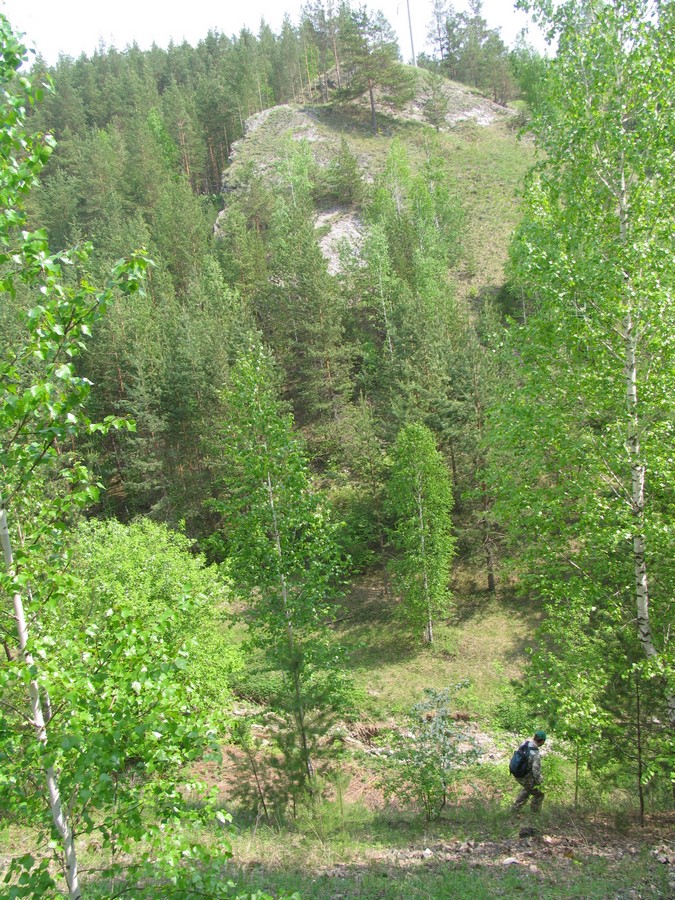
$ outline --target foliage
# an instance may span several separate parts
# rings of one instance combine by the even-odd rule
[[[228,413],[222,432],[223,475],[219,500],[213,504],[222,517],[221,533],[234,584],[248,602],[251,615],[249,625],[252,643],[265,652],[267,667],[282,671],[285,685],[281,708],[289,717],[292,740],[281,748],[295,774],[296,790],[302,790],[313,776],[312,747],[318,733],[311,728],[312,711],[328,710],[339,698],[350,680],[340,665],[340,656],[326,625],[333,612],[342,566],[335,539],[335,529],[321,495],[313,490],[302,445],[293,431],[293,420],[276,397],[276,374],[267,353],[255,347],[235,365],[225,398]]]
[[[482,15],[482,0],[470,0],[468,12],[457,12],[452,4],[434,0],[433,17],[429,29],[429,39],[434,45],[439,59],[432,61],[423,58],[420,63],[444,71],[447,77],[470,85],[492,95],[494,102],[505,104],[516,95],[516,86],[509,52],[497,29],[490,28]]]
[[[141,255],[116,263],[104,291],[97,291],[79,269],[87,260],[87,247],[50,256],[45,233],[27,231],[24,208],[51,146],[26,131],[26,106],[39,98],[29,79],[17,73],[25,54],[5,19],[0,17],[2,101],[0,139],[2,290],[12,297],[20,290],[34,291],[39,302],[27,312],[19,341],[4,352],[0,361],[0,463],[3,479],[0,520],[5,569],[0,584],[14,611],[5,610],[3,629],[4,659],[0,668],[0,788],[4,821],[32,827],[37,845],[34,852],[15,857],[6,876],[11,896],[43,895],[54,887],[56,870],[64,873],[70,897],[80,897],[76,843],[96,831],[111,854],[109,872],[121,871],[118,855],[161,834],[163,847],[180,839],[178,827],[166,837],[159,822],[180,821],[180,791],[174,776],[178,765],[209,750],[213,737],[203,721],[192,713],[186,687],[176,673],[184,667],[176,620],[191,613],[192,599],[187,595],[149,621],[125,601],[109,604],[97,621],[73,609],[75,584],[68,570],[72,523],[99,492],[73,448],[75,438],[126,424],[112,418],[92,424],[83,408],[91,385],[75,368],[96,320],[117,293],[139,295],[147,260]],[[207,806],[185,813],[196,824]],[[74,267],[73,275],[65,276],[64,267]]]
[[[444,79],[435,72],[431,72],[428,77],[429,93],[424,105],[424,111],[425,117],[430,124],[439,132],[441,125],[445,123],[449,107],[449,98],[444,88]]]
[[[339,150],[327,168],[322,180],[324,196],[333,198],[340,203],[351,205],[359,204],[363,198],[364,188],[362,177],[358,161],[351,149],[344,135],[341,139]]]
[[[453,717],[452,704],[458,691],[467,686],[468,682],[461,682],[453,687],[440,691],[425,689],[427,698],[412,709],[409,730],[394,733],[392,741],[393,755],[386,759],[382,776],[382,784],[387,797],[394,796],[406,802],[413,801],[421,806],[427,821],[439,815],[446,805],[453,784],[465,769],[477,759],[477,749],[472,739]]]
[[[415,628],[424,629],[427,643],[433,640],[433,621],[448,609],[450,567],[454,549],[451,518],[452,496],[449,473],[438,450],[433,434],[424,425],[408,425],[399,434],[393,453],[393,464],[387,487],[388,507],[395,521],[391,536],[398,555],[394,567],[397,580],[402,589],[405,614]]]
[[[224,727],[223,712],[229,700],[231,675],[242,666],[239,650],[228,636],[229,598],[226,584],[215,567],[205,567],[204,558],[191,554],[191,543],[184,535],[147,520],[136,520],[127,527],[114,521],[100,522],[93,520],[81,526],[75,533],[70,572],[72,579],[67,613],[73,627],[84,629],[97,625],[104,633],[112,611],[124,607],[133,612],[134,618],[154,622],[165,620],[164,646],[174,648],[181,677],[189,691],[191,708],[218,719],[218,727]]]
[[[345,54],[344,69],[347,74],[346,84],[343,88],[343,95],[353,97],[368,92],[371,114],[371,126],[373,133],[377,133],[375,90],[388,90],[392,102],[401,105],[412,96],[414,83],[411,75],[399,63],[399,50],[394,31],[380,10],[372,15],[365,6],[358,9],[349,9],[344,38]]]
[[[672,291],[675,280],[669,236],[673,204],[672,109],[672,5],[654,13],[649,3],[618,0],[610,3],[562,3],[552,15],[547,4],[530,4],[558,42],[558,55],[550,65],[545,95],[531,124],[543,156],[528,185],[526,217],[513,250],[514,276],[528,295],[527,320],[509,336],[510,382],[496,417],[493,447],[500,453],[499,507],[514,544],[524,551],[528,585],[547,601],[548,614],[534,676],[558,732],[569,737],[585,761],[624,757],[626,742],[641,747],[629,764],[639,795],[652,779],[672,772],[671,723],[675,714],[672,645],[668,635],[672,618],[672,460],[666,448],[673,429],[672,380]],[[662,723],[653,733],[646,720]]]

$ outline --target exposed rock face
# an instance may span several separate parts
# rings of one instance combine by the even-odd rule
[[[250,190],[251,177],[263,177],[269,187],[284,181],[284,149],[289,141],[304,141],[311,145],[314,164],[320,169],[329,165],[339,152],[341,139],[345,137],[352,146],[365,182],[372,182],[382,163],[382,154],[361,135],[354,134],[354,111],[358,110],[357,121],[363,118],[364,131],[368,133],[369,99],[365,96],[331,107],[296,106],[287,104],[265,110],[246,119],[244,137],[232,145],[228,168],[224,174],[222,191],[227,205],[229,196]],[[335,275],[341,271],[341,252],[344,247],[357,256],[363,240],[364,227],[358,215],[349,207],[336,204],[326,209],[319,210],[315,221],[321,250],[327,261],[329,274]],[[498,126],[516,114],[455,82],[445,81],[441,87],[448,104],[441,130],[451,131],[469,123],[482,127]],[[392,120],[428,126],[427,104],[432,92],[428,73],[418,70],[416,95],[401,108],[395,108],[380,91],[376,91],[376,101],[386,130],[392,126]],[[214,231],[218,235],[223,212],[215,222]],[[344,114],[346,125],[340,120]]]
[[[320,133],[316,123],[311,114],[301,108],[285,104],[267,109],[248,118],[244,124],[244,137],[232,145],[230,155],[230,163],[236,159],[245,143],[254,133],[262,129],[271,135],[275,134],[279,137],[290,132],[295,140],[306,140],[312,142],[324,139]]]
[[[502,106],[474,92],[464,85],[448,80],[442,83],[442,92],[447,102],[447,111],[444,117],[445,123],[443,130],[450,129],[463,122],[472,121],[481,126],[486,127],[515,116],[514,110]],[[400,109],[395,108],[376,92],[377,104],[398,120],[422,123],[429,122],[424,108],[431,97],[430,84],[425,72],[421,72],[418,79],[415,97]],[[358,103],[364,106],[365,100],[361,99]]]
[[[315,224],[318,231],[328,230],[319,240],[319,246],[328,263],[328,270],[330,274],[338,274],[341,270],[341,249],[345,248],[357,254],[363,239],[363,225],[359,217],[353,211],[343,207],[336,206],[318,213]]]
[[[224,193],[236,188],[239,171],[243,163],[253,164],[254,173],[273,172],[275,163],[279,161],[279,152],[285,138],[313,143],[315,159],[319,165],[325,165],[335,153],[340,141],[340,135],[320,122],[324,112],[319,108],[286,104],[267,109],[248,118],[244,124],[245,136],[231,146],[230,166],[224,174]],[[445,81],[442,88],[447,101],[444,130],[470,121],[485,127],[514,117],[514,111],[501,106],[455,82]],[[419,73],[415,97],[401,108],[394,107],[381,92],[376,91],[376,99],[379,109],[399,121],[421,123],[428,122],[424,107],[432,94],[426,73]],[[368,108],[368,97],[364,96],[343,104],[341,108]]]

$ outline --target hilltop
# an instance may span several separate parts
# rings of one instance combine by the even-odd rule
[[[502,288],[509,240],[519,217],[519,198],[525,175],[535,159],[531,142],[519,137],[519,114],[512,108],[501,106],[460,83],[445,80],[440,89],[445,99],[443,115],[437,131],[429,122],[426,109],[431,93],[429,73],[415,70],[415,94],[399,109],[380,90],[376,92],[379,128],[376,136],[371,133],[365,96],[349,102],[274,106],[250,117],[244,123],[244,136],[233,144],[223,182],[225,211],[231,196],[244,189],[255,176],[273,184],[278,178],[284,140],[308,142],[315,163],[323,169],[336,157],[342,140],[346,140],[367,183],[371,183],[382,169],[394,138],[404,145],[414,165],[422,162],[429,142],[436,139],[466,216],[463,259],[453,276],[459,296],[476,298],[484,289],[493,294]],[[321,246],[330,263],[331,274],[337,271],[338,242],[344,239],[357,246],[361,232],[360,216],[354,209],[337,206],[317,207],[317,228],[321,233]]]

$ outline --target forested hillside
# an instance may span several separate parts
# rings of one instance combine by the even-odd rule
[[[336,877],[345,896],[449,896],[537,889],[551,896],[612,896],[628,882],[622,860],[643,854],[630,883],[638,896],[667,896],[675,858],[667,833],[675,800],[675,657],[673,649],[673,262],[674,4],[631,0],[566,0],[553,14],[543,1],[524,4],[549,32],[556,54],[544,59],[522,41],[510,50],[473,1],[467,14],[436,1],[429,13],[433,54],[404,67],[393,32],[381,13],[317,1],[280,30],[207,35],[197,46],[131,47],[20,69],[25,51],[2,19],[0,402],[0,525],[5,563],[0,676],[0,850],[9,896],[173,896],[332,896]],[[547,730],[544,819],[514,835],[508,755],[538,727]],[[584,872],[566,872],[567,828],[573,821]],[[411,871],[418,848],[431,867],[421,877]],[[482,848],[473,875],[461,860],[476,850]],[[389,890],[370,884],[395,867]],[[238,866],[263,863],[248,877]]]

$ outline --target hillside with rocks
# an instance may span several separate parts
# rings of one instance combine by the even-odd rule
[[[197,44],[99,49],[91,58],[28,61],[20,40],[0,15],[0,275],[0,529],[5,607],[0,666],[0,876],[6,897],[255,900],[328,900],[515,896],[639,898],[673,896],[674,645],[675,465],[668,440],[675,432],[672,220],[674,169],[673,7],[644,0],[528,2],[548,30],[556,56],[542,56],[522,38],[510,49],[483,18],[478,0],[465,13],[434,3],[433,53],[402,66],[394,31],[381,13],[320,0],[303,6],[300,23],[231,35],[212,30]]]

